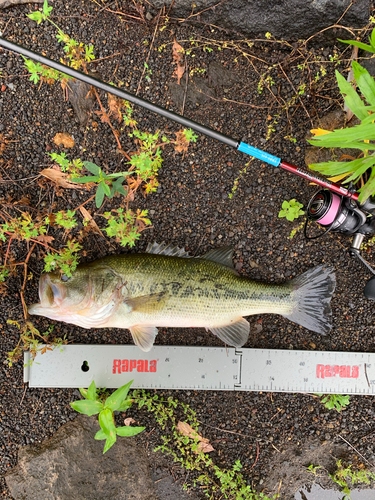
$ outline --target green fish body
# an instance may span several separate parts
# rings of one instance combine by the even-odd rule
[[[29,313],[38,315],[88,328],[112,327],[129,329],[136,344],[144,351],[150,351],[159,327],[205,327],[231,346],[240,347],[248,340],[250,326],[244,316],[266,313],[279,314],[316,332],[327,333],[330,328],[328,317],[330,313],[329,303],[335,287],[335,278],[332,270],[320,266],[283,285],[272,285],[254,281],[237,274],[232,263],[232,248],[226,247],[211,251],[203,257],[191,258],[182,250],[171,246],[153,244],[148,246],[147,253],[109,256],[91,263],[78,266],[70,280],[56,272],[42,275],[39,286],[40,303],[30,306]]]

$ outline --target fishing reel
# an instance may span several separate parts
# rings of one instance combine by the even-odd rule
[[[371,267],[363,258],[360,254],[361,245],[365,235],[375,234],[375,197],[371,197],[361,204],[353,197],[355,191],[349,185],[348,195],[344,196],[334,193],[328,189],[320,189],[310,200],[307,209],[307,217],[304,229],[304,234],[307,239],[315,239],[320,237],[330,231],[354,236],[352,244],[349,250],[350,255],[359,259],[363,265],[375,275],[375,271]],[[366,284],[364,290],[364,294],[368,299],[375,300],[375,276],[373,276]],[[307,236],[308,221],[313,221],[317,223],[326,230],[316,236]]]

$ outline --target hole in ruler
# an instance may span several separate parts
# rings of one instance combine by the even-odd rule
[[[81,367],[81,369],[84,373],[85,372],[89,371],[89,366],[87,361],[83,361],[83,363]]]

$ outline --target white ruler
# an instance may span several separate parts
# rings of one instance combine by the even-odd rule
[[[43,354],[39,354],[31,365],[29,352],[25,352],[24,382],[29,382],[29,387],[80,387],[87,388],[94,379],[97,387],[118,388],[134,378],[133,388],[162,389],[225,390],[349,394],[371,395],[375,393],[375,353],[279,350],[259,349],[244,349],[209,347],[190,347],[156,346],[148,353],[144,353],[137,346],[121,345],[68,345]]]

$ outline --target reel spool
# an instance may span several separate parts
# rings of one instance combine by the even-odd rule
[[[352,246],[349,250],[350,255],[358,258],[361,262],[371,273],[375,275],[375,271],[371,267],[360,254],[361,245],[365,234],[375,234],[375,217],[371,217],[375,212],[375,202],[374,198],[369,198],[360,206],[353,199],[336,194],[327,189],[321,189],[311,198],[307,208],[307,217],[304,229],[304,234],[307,239],[316,239],[331,231],[349,235],[354,235]],[[312,237],[307,235],[307,226],[309,221],[314,221],[325,228],[324,232]],[[367,299],[375,300],[375,276],[373,276],[366,284],[364,290],[364,294]]]

